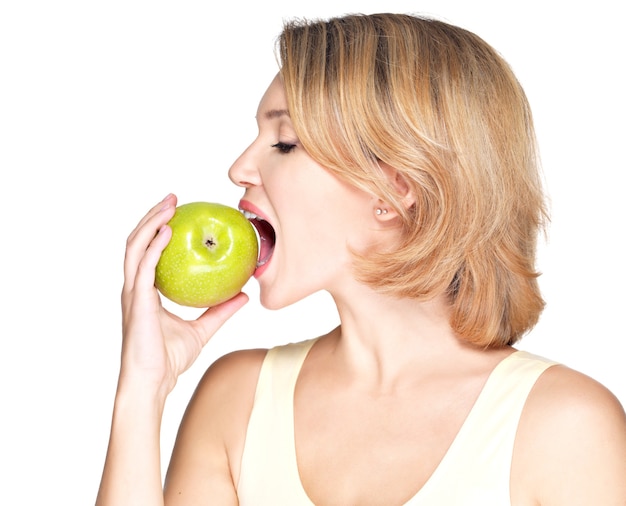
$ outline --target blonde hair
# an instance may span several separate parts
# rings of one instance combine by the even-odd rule
[[[446,293],[451,307],[451,326],[462,339],[482,347],[513,344],[536,323],[544,305],[538,287],[534,265],[537,234],[547,219],[531,113],[524,92],[507,63],[485,41],[467,30],[433,19],[403,14],[349,15],[320,21],[287,21],[278,42],[280,62],[291,118],[302,146],[321,165],[352,184],[381,198],[398,212],[402,222],[402,242],[397,251],[356,256],[355,267],[360,280],[386,293],[423,300]],[[381,162],[394,169],[415,200],[408,208],[393,182],[381,169]]]

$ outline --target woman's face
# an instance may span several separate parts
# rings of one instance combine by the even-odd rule
[[[266,224],[253,219],[265,240],[261,255],[261,264],[255,274],[260,284],[262,305],[273,309],[286,306],[320,290],[338,291],[353,281],[351,250],[364,251],[373,244],[376,234],[375,208],[378,202],[376,198],[341,181],[314,161],[301,146],[290,119],[282,80],[277,76],[272,82],[261,100],[257,113],[259,135],[230,168],[229,176],[233,182],[246,190],[239,207],[262,218]]]

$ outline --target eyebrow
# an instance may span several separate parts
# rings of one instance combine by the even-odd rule
[[[263,114],[264,118],[268,119],[268,120],[276,118],[279,118],[283,116],[288,116],[289,118],[289,111],[285,109],[272,109],[267,111]]]

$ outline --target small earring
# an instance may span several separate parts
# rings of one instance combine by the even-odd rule
[[[375,212],[376,212],[376,215],[388,214],[388,210],[383,208],[377,208]]]

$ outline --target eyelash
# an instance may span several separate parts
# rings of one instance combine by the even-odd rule
[[[291,152],[296,146],[297,145],[284,143],[283,142],[279,142],[275,144],[270,147],[275,148],[282,154],[287,154]]]

